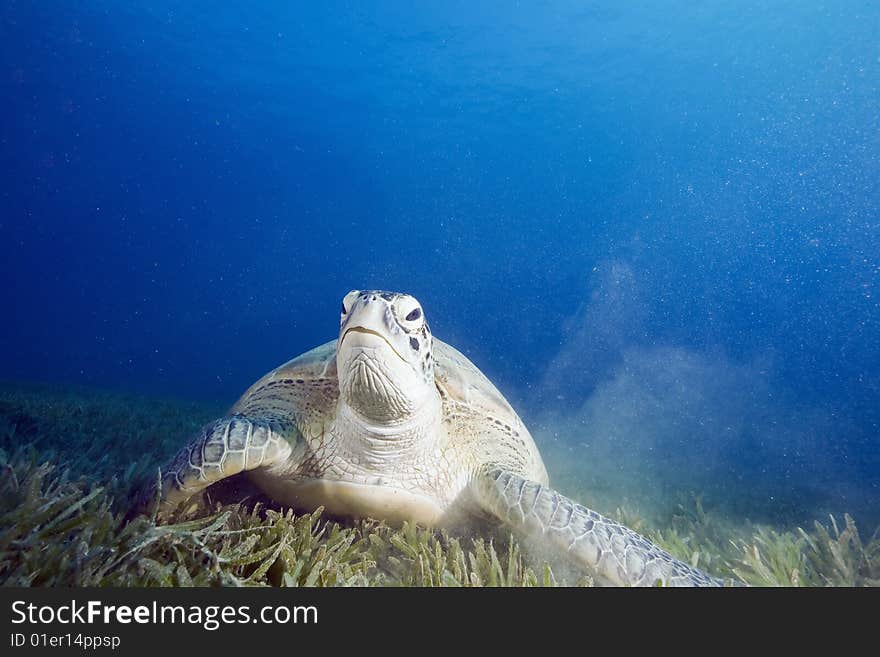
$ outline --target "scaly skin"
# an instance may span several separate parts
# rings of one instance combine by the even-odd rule
[[[488,513],[526,536],[539,537],[605,583],[624,585],[718,586],[721,582],[674,558],[637,533],[549,489],[546,470],[530,434],[502,395],[465,356],[432,337],[417,301],[406,294],[370,291],[349,293],[343,301],[339,340],[323,345],[270,372],[248,390],[225,417],[206,426],[162,471],[161,490],[150,489],[149,498],[160,497],[162,513],[218,480],[249,470],[263,490],[280,502],[308,509],[323,506],[337,515],[368,516],[395,522],[410,520],[433,526],[456,524],[465,514]]]
[[[291,448],[284,436],[286,424],[277,421],[234,415],[211,422],[200,430],[187,446],[180,450],[162,471],[161,488],[157,495],[156,486],[158,482],[150,482],[143,501],[149,503],[158,497],[160,502],[159,514],[167,514],[188,498],[216,482],[237,474],[284,461],[290,456]]]
[[[564,550],[575,561],[585,566],[603,582],[619,586],[723,586],[722,582],[676,559],[639,534],[626,527],[574,502],[556,491],[506,471],[496,470],[480,480],[480,491],[486,505],[497,517],[529,536],[544,536],[547,541]]]

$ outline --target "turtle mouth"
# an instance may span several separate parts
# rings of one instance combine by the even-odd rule
[[[384,335],[376,331],[361,326],[349,327],[344,333],[342,337],[339,341],[340,345],[350,333],[358,333],[376,336],[383,340],[402,361],[407,362],[404,358]]]

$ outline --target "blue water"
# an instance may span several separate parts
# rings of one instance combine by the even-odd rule
[[[422,301],[434,334],[469,354],[543,435],[586,450],[600,443],[611,458],[687,464],[670,475],[696,485],[768,490],[767,505],[809,487],[819,506],[880,517],[880,47],[880,6],[875,2],[585,2],[299,3],[31,2],[9,0],[0,7],[0,223],[3,320],[0,324],[0,379],[75,384],[229,403],[265,370],[335,336],[340,298],[352,288],[408,290]]]

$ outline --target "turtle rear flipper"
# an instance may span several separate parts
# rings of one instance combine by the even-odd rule
[[[242,472],[283,462],[289,457],[292,448],[287,436],[298,431],[276,419],[256,418],[235,414],[212,422],[204,426],[186,446],[182,449],[160,470],[161,476],[147,483],[139,498],[138,511],[157,511],[161,515],[169,513],[186,500],[216,482]]]
[[[724,583],[675,558],[636,532],[577,503],[550,488],[505,470],[495,470],[479,479],[477,486],[477,497],[486,510],[527,536],[540,537],[568,554],[572,559],[595,575],[603,582],[618,586],[720,586]]]

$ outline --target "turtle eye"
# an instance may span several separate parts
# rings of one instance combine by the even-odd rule
[[[341,304],[341,315],[344,316],[348,314],[350,309],[356,301],[359,291],[353,290],[343,297]]]
[[[405,318],[406,321],[415,321],[421,317],[421,310],[418,308],[414,308]]]

